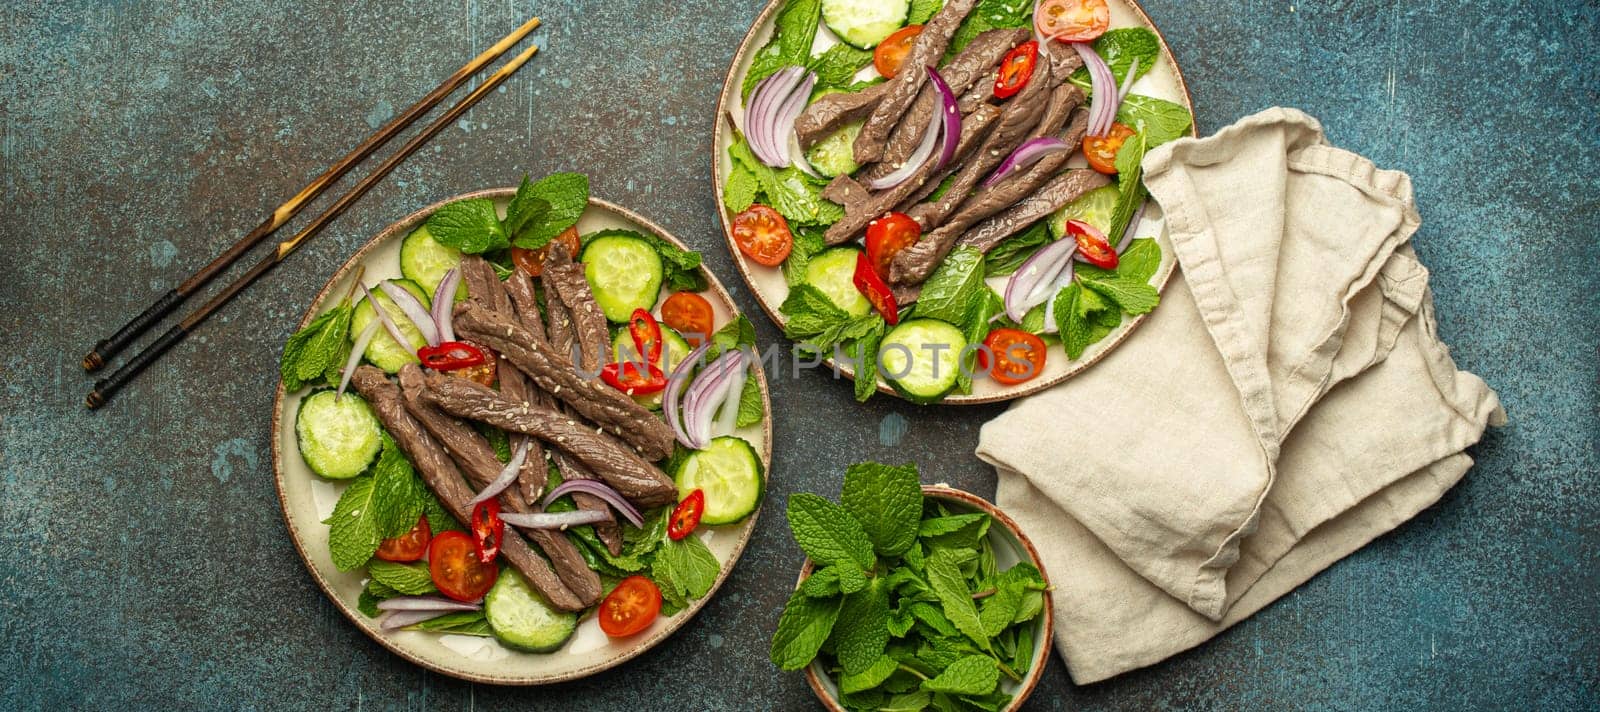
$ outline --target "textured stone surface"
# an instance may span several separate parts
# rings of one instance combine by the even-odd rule
[[[384,1],[61,0],[0,7],[0,316],[8,344],[0,375],[0,708],[809,710],[814,705],[800,675],[779,674],[765,661],[765,646],[800,555],[778,515],[784,496],[803,489],[835,495],[844,465],[859,459],[918,460],[927,477],[991,495],[994,475],[971,456],[978,426],[1000,408],[921,409],[883,398],[861,408],[820,372],[774,383],[780,444],[767,512],[742,562],[717,598],[676,637],[618,671],[542,690],[499,689],[443,679],[399,660],[349,626],[314,586],[287,538],[271,483],[267,430],[277,350],[306,303],[343,257],[387,223],[440,197],[565,168],[588,172],[598,194],[638,208],[705,252],[718,275],[735,275],[716,225],[707,154],[715,95],[735,45],[760,8],[755,3],[677,2]],[[1600,695],[1600,479],[1600,354],[1599,245],[1600,13],[1593,2],[1240,2],[1153,0],[1147,5],[1184,64],[1204,131],[1274,103],[1295,106],[1323,119],[1334,142],[1413,175],[1425,222],[1415,244],[1432,273],[1442,331],[1460,364],[1498,388],[1512,421],[1471,451],[1479,464],[1435,507],[1204,647],[1100,685],[1077,689],[1054,658],[1030,709],[1280,708],[1594,708]],[[76,366],[84,349],[198,265],[395,111],[533,11],[548,21],[534,37],[547,50],[503,89],[140,379],[107,411],[90,415],[78,405],[90,382]],[[730,282],[737,299],[753,313],[749,292]],[[780,336],[758,317],[764,340]]]

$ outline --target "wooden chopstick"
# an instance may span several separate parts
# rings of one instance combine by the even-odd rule
[[[101,407],[118,391],[208,317],[255,280],[269,271],[306,241],[315,235],[385,177],[409,156],[442,130],[452,125],[477,102],[494,91],[537,52],[538,46],[531,46],[491,75],[478,87],[421,131],[304,228],[287,240],[201,307],[190,314],[137,354],[131,360],[109,376],[97,382],[84,401],[89,410]]]
[[[82,360],[83,369],[90,372],[100,369],[112,358],[135,341],[139,336],[255,246],[295,216],[300,210],[372,153],[436,106],[465,82],[517,44],[541,24],[536,16],[463,66],[416,103],[381,127],[371,136],[269,214],[265,220],[224,252],[176,287],[160,297],[144,311],[112,335],[97,343]]]

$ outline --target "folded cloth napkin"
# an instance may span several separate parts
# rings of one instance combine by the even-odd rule
[[[1077,683],[1095,682],[1163,659],[1209,639],[1436,501],[1472,464],[1463,450],[1505,419],[1495,393],[1477,376],[1457,370],[1437,335],[1426,271],[1406,242],[1419,225],[1409,177],[1327,144],[1315,118],[1279,107],[1256,114],[1205,139],[1180,139],[1152,151],[1144,160],[1145,182],[1163,210],[1179,266],[1148,321],[1089,371],[1049,391],[1020,401],[982,429],[978,455],[999,470],[998,504],[1019,522],[1040,550],[1054,586],[1056,643]]]

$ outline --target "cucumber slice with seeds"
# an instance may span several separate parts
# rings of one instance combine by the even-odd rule
[[[743,520],[758,509],[764,491],[763,466],[754,448],[744,439],[732,436],[724,436],[713,439],[704,450],[695,451],[683,460],[675,474],[680,502],[697,489],[704,491],[705,507],[701,522],[708,525],[730,524]]]
[[[441,244],[434,239],[426,225],[421,225],[407,236],[402,244],[399,258],[402,274],[405,278],[413,281],[431,298],[445,273],[459,264],[463,254],[455,248]],[[464,281],[457,290],[456,301],[461,301],[467,295]]]
[[[1066,234],[1065,223],[1070,219],[1087,223],[1104,232],[1109,230],[1119,197],[1118,187],[1113,184],[1090,191],[1051,214],[1048,225],[1052,236],[1059,239]]]
[[[391,374],[396,373],[406,364],[419,362],[415,352],[427,343],[422,334],[405,314],[394,303],[390,297],[378,288],[372,288],[372,293],[402,334],[407,337],[408,345],[401,345],[390,335],[387,329],[380,327],[369,343],[364,355],[368,361]],[[376,318],[371,302],[363,297],[353,312],[351,329],[353,334],[358,334]],[[408,279],[388,280],[415,295],[424,306],[429,306],[429,297],[418,284]]]
[[[909,14],[910,0],[822,0],[821,5],[822,18],[827,27],[844,42],[861,49],[872,49],[884,39],[904,25]]]
[[[639,238],[624,234],[607,234],[594,239],[586,244],[582,252],[585,275],[593,291],[596,300],[608,320],[615,323],[626,323],[636,308],[653,309],[657,300],[664,275],[664,268],[661,258],[652,245]]]
[[[854,285],[854,273],[860,250],[846,247],[839,247],[827,250],[811,258],[807,264],[805,282],[823,293],[838,307],[852,316],[866,315],[872,306]]]
[[[515,650],[534,653],[546,653],[559,649],[575,632],[578,619],[577,614],[557,610],[529,585],[520,573],[510,568],[504,568],[483,601],[485,618],[493,635],[502,645]]]
[[[347,392],[339,397],[332,389],[311,393],[303,399],[297,411],[295,427],[300,454],[312,471],[323,477],[331,479],[350,479],[363,473],[380,453],[382,439],[382,430],[373,410],[358,394]]]
[[[921,404],[936,402],[952,391],[958,382],[960,354],[967,342],[961,331],[951,324],[936,319],[922,318],[903,322],[887,333],[880,344],[880,372],[889,383],[909,400]]]

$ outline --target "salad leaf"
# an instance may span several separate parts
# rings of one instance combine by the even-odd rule
[[[280,372],[286,392],[293,392],[308,384],[323,382],[331,372],[335,380],[341,371],[349,351],[349,333],[353,309],[348,303],[343,303],[316,317],[303,329],[290,336],[285,345],[280,362]]]
[[[383,539],[400,535],[414,527],[431,497],[410,464],[386,432],[381,453],[371,472],[352,480],[336,504],[334,511],[325,522],[330,525],[329,544],[331,558],[339,570],[349,570],[359,567],[370,559]],[[453,519],[446,515],[440,520],[453,523]]]
[[[723,202],[728,211],[736,214],[749,208],[755,201],[760,185],[755,175],[737,161],[731,161],[730,166],[730,171],[728,179],[723,188]]]
[[[1023,231],[1003,240],[985,255],[984,273],[986,277],[1008,275],[1013,273],[1040,247],[1053,241],[1048,226],[1048,220],[1041,220]]]
[[[806,64],[821,16],[821,6],[819,0],[788,0],[774,19],[774,36],[754,56],[742,85],[742,93],[747,96],[756,83],[785,66]]]
[[[1118,86],[1122,86],[1135,60],[1139,63],[1134,76],[1134,82],[1146,74],[1156,65],[1160,55],[1160,43],[1154,33],[1143,27],[1110,29],[1093,42],[1093,48],[1107,63]],[[1089,93],[1092,84],[1086,68],[1080,68],[1069,77],[1069,81]]]
[[[455,248],[466,254],[479,254],[505,248],[510,244],[509,239],[496,211],[493,201],[486,198],[475,198],[447,204],[428,217],[426,224],[434,239],[442,245]]]
[[[898,669],[899,665],[895,659],[887,655],[880,655],[876,660],[864,669],[854,674],[846,674],[841,677],[839,685],[841,692],[848,693],[860,692],[876,687],[881,684]]]
[[[878,369],[878,356],[886,325],[882,318],[869,321],[863,333],[856,337],[851,346],[849,355],[855,364],[854,396],[858,402],[866,402],[877,391]]]
[[[812,598],[797,589],[784,606],[768,655],[773,663],[783,670],[799,670],[810,663],[829,637],[839,616],[842,598]]]
[[[1134,129],[1146,137],[1147,150],[1188,134],[1194,120],[1188,109],[1177,103],[1144,95],[1130,94],[1122,101],[1115,120]]]
[[[791,252],[782,267],[787,284],[792,287],[804,282],[810,259],[827,248],[823,229],[813,226],[806,226],[791,230],[794,241]]]
[[[787,515],[794,538],[810,559],[821,564],[854,565],[863,570],[872,568],[875,561],[873,547],[860,523],[839,505],[811,493],[798,493],[788,498]]]
[[[944,6],[944,0],[911,0],[906,25],[917,25],[924,24]]]
[[[950,549],[939,548],[933,551],[926,559],[925,567],[929,584],[941,603],[943,613],[958,630],[986,651],[990,648],[989,637],[984,635],[982,625],[965,578],[961,572],[956,556]]]
[[[537,249],[547,244],[563,231],[574,226],[588,205],[590,187],[588,177],[582,173],[565,172],[551,174],[531,184],[525,176],[511,207],[516,211],[508,209],[506,231],[512,244],[525,249]],[[536,210],[540,203],[549,206],[542,210]]]
[[[962,246],[953,249],[924,284],[917,306],[917,317],[938,319],[956,325],[963,324],[971,303],[981,290],[986,289],[983,279],[984,254],[972,246]]]
[[[972,655],[963,657],[951,664],[938,676],[923,683],[922,688],[927,691],[963,695],[980,695],[995,691],[998,684],[999,672],[993,659],[982,655]]]
[[[406,630],[426,631],[486,637],[492,636],[492,632],[487,622],[484,611],[462,611],[450,613],[406,627]]]
[[[730,157],[755,176],[768,203],[788,220],[792,225],[829,225],[843,218],[843,207],[822,197],[821,188],[797,168],[792,166],[779,170],[767,166],[754,156],[743,137],[729,146]]]
[[[888,622],[887,590],[880,579],[874,579],[866,588],[855,593],[845,596],[833,634],[837,659],[847,674],[864,672],[882,656],[889,639]]]
[[[898,556],[916,542],[923,505],[923,497],[916,467],[910,464],[897,466],[866,462],[850,466],[846,471],[841,492],[841,505],[863,528],[878,554],[884,556]]]
[[[661,544],[651,569],[651,575],[665,595],[668,588],[673,589],[673,598],[681,600],[693,600],[703,597],[709,592],[721,570],[721,565],[698,536],[690,536],[680,541],[664,540]]]
[[[410,564],[376,560],[368,566],[368,573],[373,580],[391,588],[402,595],[423,595],[436,592],[438,590],[433,583],[427,566],[423,564]]]
[[[980,15],[994,28],[1031,27],[1035,5],[1034,0],[979,0],[974,7],[973,13]]]
[[[806,64],[807,68],[818,76],[813,91],[836,88],[841,89],[848,86],[853,82],[855,74],[872,63],[873,53],[869,50],[861,50],[844,43],[840,43],[813,57]]]

